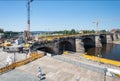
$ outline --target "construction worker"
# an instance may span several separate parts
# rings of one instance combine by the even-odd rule
[[[37,76],[39,79],[39,81],[41,81],[42,77],[42,72],[41,67],[38,68],[38,72]]]
[[[8,56],[6,60],[7,64],[5,65],[11,65],[13,60],[11,56]]]
[[[37,71],[42,73],[42,70],[40,66],[38,69],[39,70]]]

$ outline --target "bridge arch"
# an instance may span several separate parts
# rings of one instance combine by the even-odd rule
[[[35,50],[39,50],[42,51],[53,54],[55,53],[53,49],[53,48],[45,46],[46,47],[40,47]]]
[[[95,43],[92,38],[86,38],[82,39],[82,40],[84,44],[85,51],[89,48],[90,48],[95,46]]]
[[[63,41],[59,42],[58,46],[59,44],[59,48],[60,54],[63,54],[64,51],[74,51],[73,48],[74,50],[72,43],[68,41]]]

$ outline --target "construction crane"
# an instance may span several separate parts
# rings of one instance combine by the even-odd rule
[[[27,32],[27,40],[31,39],[30,38],[30,3],[34,0],[28,0],[27,3],[27,17],[28,15],[27,24],[28,25]]]
[[[98,26],[99,22],[105,22],[116,21],[120,20],[119,16],[118,18],[111,18],[107,19],[97,20],[92,23],[95,23],[96,25],[96,34],[99,34],[99,31]]]
[[[96,24],[96,34],[98,34],[99,30],[98,29],[98,25],[99,23],[97,19],[95,22],[92,22]]]

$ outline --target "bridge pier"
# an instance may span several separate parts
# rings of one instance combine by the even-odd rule
[[[112,40],[112,39],[111,35],[106,35],[106,43],[113,43]]]
[[[120,39],[120,34],[118,32],[117,36],[118,34],[118,39]]]
[[[113,34],[113,39],[114,41],[118,39],[118,37],[116,33]]]
[[[75,39],[76,48],[76,52],[80,52],[84,53],[85,51],[84,44],[81,39]]]
[[[60,48],[58,43],[55,43],[54,47],[53,45],[54,54],[57,54],[55,55],[59,54],[58,55],[62,53],[61,52],[59,48]]]
[[[96,35],[95,38],[95,47],[102,47],[101,40],[99,35]]]

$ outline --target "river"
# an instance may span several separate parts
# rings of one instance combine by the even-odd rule
[[[104,44],[102,47],[92,48],[87,49],[86,53],[87,51],[87,54],[96,56],[109,59],[120,61],[120,45],[116,44]]]

